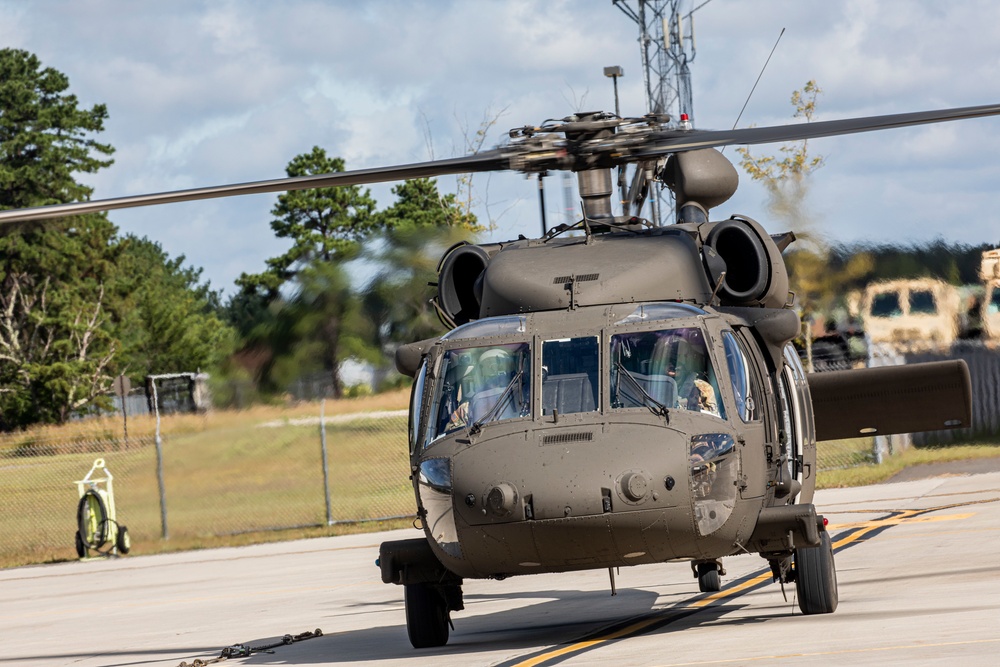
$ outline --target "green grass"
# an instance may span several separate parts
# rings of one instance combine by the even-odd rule
[[[903,452],[887,458],[879,466],[871,463],[850,468],[831,470],[821,469],[817,477],[817,488],[832,488],[856,486],[879,483],[887,480],[902,470],[916,465],[986,458],[1000,457],[1000,445],[989,443],[929,447],[911,448]]]
[[[219,412],[204,416],[177,416],[163,419],[164,474],[170,539],[162,539],[152,419],[129,419],[131,447],[125,448],[118,438],[120,423],[99,420],[17,434],[0,439],[0,567],[76,559],[73,541],[78,493],[74,481],[86,474],[96,457],[103,456],[113,475],[119,522],[128,526],[135,554],[236,545],[410,526],[411,519],[327,526],[318,426],[259,427],[261,422],[318,415],[318,404],[287,408],[265,407],[246,412]],[[350,422],[327,424],[331,511],[334,522],[412,515],[415,504],[409,479],[405,416],[380,419],[360,418]],[[1000,456],[1000,445],[988,444],[912,449],[889,458],[880,466],[871,465],[871,439],[819,444],[819,489],[882,482],[906,467],[927,463]],[[403,393],[376,403],[348,401],[327,404],[327,414],[404,408],[407,396]]]
[[[17,446],[0,450],[0,567],[75,558],[74,539],[78,490],[73,482],[85,476],[97,456],[102,456],[113,475],[118,522],[129,527],[134,553],[257,542],[271,529],[295,529],[273,534],[283,539],[346,531],[346,527],[327,528],[319,429],[317,425],[264,428],[249,420],[239,423],[227,418],[219,421],[221,428],[181,429],[178,434],[164,433],[163,464],[169,540],[162,540],[155,446],[150,445],[105,452],[71,452],[34,456],[12,456]],[[409,478],[405,416],[326,424],[332,520],[339,521],[413,515],[415,504]]]

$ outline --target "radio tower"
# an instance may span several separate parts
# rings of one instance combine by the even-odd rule
[[[696,53],[694,34],[693,14],[712,0],[705,0],[692,9],[684,11],[693,4],[693,0],[612,0],[617,7],[638,25],[648,113],[668,114],[671,122],[676,125],[684,121],[693,122],[694,118],[689,64],[693,61]],[[668,192],[656,185],[650,194],[651,218],[654,224],[661,225],[663,217],[672,218],[672,205]]]

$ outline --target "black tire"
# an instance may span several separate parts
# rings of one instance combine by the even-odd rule
[[[821,544],[815,547],[797,549],[795,553],[795,581],[799,607],[803,614],[833,613],[836,609],[839,601],[837,579],[831,539],[827,531],[821,531]]]
[[[87,549],[84,543],[79,530],[75,534],[75,547],[79,558],[82,559],[87,556]]]
[[[717,563],[708,562],[710,563],[698,563],[697,568],[699,590],[704,593],[721,591],[722,585]]]
[[[77,514],[79,533],[84,544],[91,549],[99,549],[107,542],[108,534],[108,515],[106,506],[101,496],[92,489],[88,489],[80,499]]]
[[[410,584],[404,586],[405,613],[408,637],[414,648],[430,648],[444,646],[449,639],[449,619],[446,600],[440,592],[429,584]]]
[[[128,554],[130,550],[131,544],[130,538],[126,526],[119,526],[115,542],[118,552],[122,554]]]

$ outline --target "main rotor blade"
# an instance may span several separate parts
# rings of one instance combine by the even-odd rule
[[[115,198],[85,202],[63,204],[0,212],[0,223],[20,222],[119,209],[224,197],[328,187],[335,187],[404,180],[454,174],[489,171],[508,168],[508,159],[496,149],[468,156],[403,165],[261,181]]]
[[[648,146],[637,147],[631,156],[650,157],[689,150],[729,145],[750,145],[792,141],[957,120],[1000,115],[1000,104],[959,108],[815,122],[781,126],[747,128],[719,131],[703,130],[674,130],[658,133]]]

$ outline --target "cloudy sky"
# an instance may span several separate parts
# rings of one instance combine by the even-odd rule
[[[27,49],[70,77],[71,89],[85,106],[105,102],[111,115],[101,139],[117,148],[114,166],[86,178],[99,198],[279,177],[290,159],[318,144],[356,169],[459,155],[484,118],[502,113],[486,144],[493,145],[507,129],[582,110],[613,109],[612,91],[602,67],[620,64],[626,73],[620,84],[623,115],[645,112],[637,26],[608,0],[484,0],[250,1],[0,0],[0,46]],[[821,88],[819,120],[1000,102],[1000,3],[986,0],[956,3],[925,0],[870,1],[713,0],[695,13],[696,56],[692,66],[696,127],[731,128],[781,28],[787,29],[739,126],[789,123],[791,91],[816,78]],[[941,237],[969,243],[999,242],[1000,119],[981,120],[818,140],[810,145],[827,163],[814,177],[809,200],[820,230],[833,241],[917,241]],[[257,272],[288,244],[273,237],[269,224],[273,194],[111,213],[121,230],[147,236],[204,270],[214,287],[232,291],[232,282],[242,271]],[[476,176],[479,218],[496,220],[495,240],[539,232],[536,185],[516,174]],[[766,219],[764,190],[743,176],[740,193],[713,213],[717,219],[738,212],[759,218],[772,233],[786,226]],[[563,208],[558,179],[548,179],[550,223]],[[391,204],[390,185],[371,189],[382,207]],[[455,189],[454,177],[441,178],[442,189]]]

